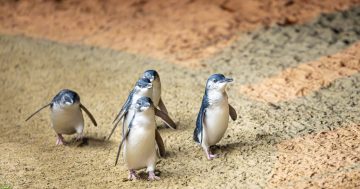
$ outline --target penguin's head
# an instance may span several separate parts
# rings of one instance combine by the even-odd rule
[[[146,97],[142,97],[138,99],[135,105],[136,110],[140,112],[141,112],[145,111],[151,107],[153,103],[151,99],[152,98]]]
[[[62,107],[67,107],[71,106],[75,104],[79,104],[80,102],[80,98],[78,94],[74,91],[67,89],[63,89],[54,97],[53,102],[56,103]]]
[[[146,78],[150,80],[152,82],[157,79],[159,79],[159,75],[156,70],[146,70],[143,74],[142,78]]]
[[[145,93],[150,90],[152,90],[152,84],[150,80],[146,78],[140,78],[137,82],[135,86],[135,92],[138,93],[144,94]]]
[[[222,74],[213,74],[208,78],[206,86],[206,90],[216,90],[225,91],[225,90],[227,83],[231,82],[234,80],[231,78],[227,78]]]

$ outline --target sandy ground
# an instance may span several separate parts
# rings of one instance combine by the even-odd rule
[[[10,34],[22,34],[39,38],[45,38],[68,43],[83,44],[120,50],[140,54],[189,66],[199,66],[199,60],[206,58],[230,44],[239,37],[239,32],[247,32],[259,27],[268,27],[275,24],[284,25],[300,24],[313,19],[322,13],[332,12],[346,9],[352,5],[359,4],[360,0],[327,0],[323,1],[313,0],[255,0],[251,1],[221,0],[191,0],[187,1],[167,0],[158,1],[138,0],[134,1],[126,0],[119,1],[115,0],[94,0],[90,1],[70,0],[66,1],[58,0],[42,1],[44,0],[24,1],[5,0],[0,3],[0,31]]]
[[[201,69],[191,69],[175,64],[169,64],[168,58],[158,59],[146,55],[146,53],[136,54],[104,48],[99,48],[78,44],[67,44],[30,38],[23,36],[0,35],[0,88],[2,92],[0,96],[0,160],[0,184],[18,188],[145,188],[218,188],[222,187],[253,188],[355,188],[359,186],[360,156],[360,136],[359,130],[360,116],[360,74],[358,70],[358,44],[360,37],[360,8],[353,8],[346,11],[322,15],[304,24],[289,26],[275,26],[241,35],[240,39],[231,44],[220,52],[201,61],[205,66]],[[114,167],[116,152],[120,139],[120,131],[115,132],[116,137],[109,141],[104,140],[110,131],[112,119],[126,98],[135,81],[143,71],[151,67],[159,71],[164,89],[164,99],[171,115],[179,126],[179,130],[159,129],[166,143],[167,157],[160,160],[157,166],[162,180],[155,182],[141,180],[133,182],[125,181],[127,171],[124,163]],[[230,123],[229,128],[216,151],[222,156],[212,161],[207,161],[202,151],[192,140],[192,134],[206,79],[213,72],[221,72],[234,78],[236,82],[230,85],[228,91],[230,102],[238,112],[238,120]],[[294,98],[269,103],[253,99],[255,95],[244,94],[240,89],[246,86],[255,86],[266,82],[273,77],[281,77],[286,69],[296,69],[310,62],[325,67],[333,64],[332,57],[348,62],[350,52],[354,52],[350,58],[356,71],[342,76],[328,79],[328,85],[314,88]],[[48,109],[27,123],[23,120],[39,107],[47,102],[62,88],[74,89],[80,94],[82,103],[88,107],[99,123],[99,127],[93,127],[87,117],[85,132],[87,139],[84,143],[73,142],[74,136],[67,136],[68,146],[55,146],[55,133],[51,129]],[[272,86],[264,85],[263,90]],[[1,29],[5,34],[10,31]],[[35,37],[43,36],[42,32]],[[49,39],[58,40],[45,35]]]
[[[360,151],[359,140],[359,125],[352,125],[327,132],[320,132],[316,134],[312,134],[305,137],[298,137],[289,141],[286,141],[278,144],[278,160],[275,165],[270,181],[270,186],[275,188],[277,187],[286,188],[304,188],[310,185],[316,188],[357,188],[360,184],[359,155]]]

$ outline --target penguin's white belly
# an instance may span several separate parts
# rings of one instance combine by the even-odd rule
[[[155,130],[153,127],[148,127],[143,125],[140,127],[132,128],[126,141],[124,147],[124,156],[125,162],[129,169],[139,169],[147,167],[151,171],[155,170],[156,157],[157,159],[156,153]]]
[[[57,134],[73,134],[77,132],[82,132],[84,126],[84,122],[82,112],[80,108],[81,107],[72,107],[70,108],[65,108],[67,109],[60,108],[56,108],[52,110],[51,115],[52,126]]]
[[[202,129],[204,129],[204,140],[206,140],[208,145],[214,145],[220,141],[228,127],[229,115],[229,109],[227,104],[223,103],[222,105],[213,107],[207,109],[206,114],[205,122],[206,126]]]

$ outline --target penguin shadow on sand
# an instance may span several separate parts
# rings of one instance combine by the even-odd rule
[[[171,130],[171,128],[165,123],[159,119],[156,119],[156,127],[158,131],[164,131],[169,130],[171,132],[177,132],[182,129],[179,129],[180,121],[174,122],[175,123],[177,127],[176,130]]]
[[[221,143],[221,144],[210,146],[211,151],[212,150],[220,156],[218,157],[226,157],[227,154],[232,154],[238,152],[244,153],[242,152],[248,153],[248,151],[252,151],[256,148],[260,146],[267,145],[272,145],[276,144],[279,139],[276,135],[264,132],[265,133],[258,133],[253,136],[253,139],[252,137],[245,139],[239,140],[232,142],[227,143],[224,141],[226,143]],[[225,136],[224,135],[224,139],[228,139],[232,137],[234,137],[239,138],[236,136],[230,136],[229,134]]]
[[[210,146],[210,150],[214,152],[218,155],[218,158],[225,157],[228,155],[226,154],[232,153],[234,151],[238,151],[242,148],[246,146],[252,146],[252,144],[249,144],[243,141],[238,141],[238,142],[223,144],[214,145]]]
[[[106,139],[105,135],[104,137],[86,136],[85,135],[82,139],[78,140],[77,141],[76,137],[71,138],[66,144],[67,146],[76,147],[94,147],[92,148],[103,147],[109,146],[111,145],[111,141],[106,140]]]
[[[137,175],[138,176],[137,180],[141,180],[146,181],[148,180],[148,172],[147,174],[146,169],[143,170],[139,171],[138,170]],[[154,172],[156,176],[161,177],[162,173],[160,170],[155,170]],[[126,182],[130,181],[131,182],[132,180],[128,178],[124,178],[123,177],[122,182]]]
[[[210,150],[216,154],[217,154],[217,157],[215,158],[226,158],[227,155],[237,151],[237,152],[242,150],[241,149],[245,147],[249,147],[254,146],[254,144],[246,142],[247,141],[235,141],[237,142],[229,143],[223,143],[210,146]],[[231,137],[228,135],[223,138]]]
[[[181,124],[183,121],[177,120],[179,121],[175,121],[176,127],[177,125],[176,130],[171,129],[169,126],[160,119],[157,119],[156,122],[156,128],[162,136],[165,133],[171,136],[170,138],[172,138],[169,140],[173,140],[174,135],[184,131],[185,130],[185,126]],[[173,158],[177,156],[179,151],[177,150],[173,151],[172,149],[170,152],[169,148],[166,147],[167,143],[170,143],[166,140],[164,140],[165,150],[165,155],[162,157],[161,157],[159,161],[161,162],[161,159],[164,159]]]

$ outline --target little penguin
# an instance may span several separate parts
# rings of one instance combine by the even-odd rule
[[[205,93],[203,97],[201,107],[197,117],[195,130],[194,131],[193,138],[204,150],[208,159],[210,160],[218,156],[211,152],[210,147],[214,145],[219,142],[222,138],[228,126],[229,116],[230,114],[231,119],[235,121],[237,117],[237,114],[235,110],[228,102],[228,98],[227,94],[225,90],[228,83],[234,80],[230,78],[226,78],[223,74],[212,74],[208,79],[206,84]]]
[[[142,78],[146,78],[149,79],[153,86],[153,90],[151,100],[152,98],[155,107],[157,107],[165,113],[168,114],[168,111],[161,97],[161,84],[160,77],[157,71],[155,70],[147,70],[143,73]],[[175,127],[174,129],[176,129]]]
[[[124,143],[123,152],[123,156],[127,167],[129,171],[129,180],[137,179],[138,177],[135,171],[139,169],[146,168],[149,176],[148,177],[149,180],[159,180],[160,178],[154,174],[157,159],[156,146],[158,146],[158,151],[165,151],[161,136],[156,130],[155,117],[155,113],[160,110],[156,109],[153,104],[151,98],[147,97],[142,97],[137,100],[135,107],[135,112],[131,119],[131,120],[123,137],[119,146],[115,164],[116,166],[117,164],[122,146]]]
[[[114,120],[113,123],[115,123],[113,128],[108,138],[108,140],[110,139],[112,135],[120,121],[124,118],[123,120],[122,135],[124,135],[124,131],[125,127],[129,125],[131,119],[136,110],[135,109],[135,105],[138,99],[142,97],[147,97],[152,98],[153,88],[153,86],[150,80],[146,78],[140,78],[136,83],[134,88],[130,93],[125,103],[122,107],[117,115]],[[176,125],[167,114],[161,111],[157,111],[155,116],[159,116],[168,126],[172,128],[176,128]]]
[[[168,114],[168,112],[166,108],[164,103],[161,98],[161,84],[160,77],[157,71],[155,70],[147,70],[143,73],[142,78],[146,78],[149,79],[153,86],[152,99],[155,107],[159,107],[160,109],[161,110],[167,114]]]
[[[51,124],[57,135],[56,145],[64,145],[63,133],[68,135],[72,134],[77,133],[77,140],[82,139],[83,135],[84,123],[84,119],[82,113],[82,109],[88,115],[94,125],[97,126],[96,120],[87,108],[82,104],[81,104],[79,95],[74,91],[67,89],[63,89],[54,97],[50,103],[42,107],[28,117],[26,120],[27,121],[43,109],[50,106],[51,114]]]

